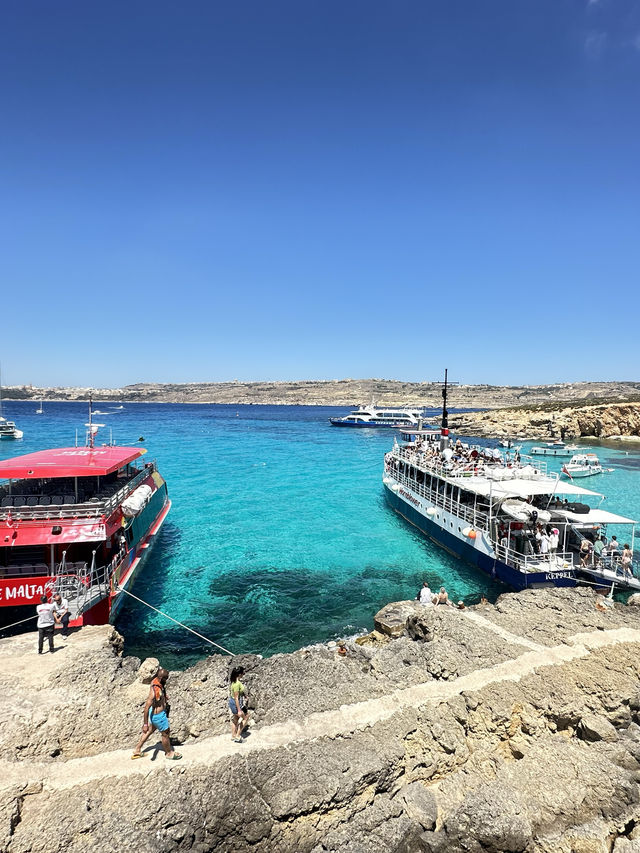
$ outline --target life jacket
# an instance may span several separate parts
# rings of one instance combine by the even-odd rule
[[[155,677],[151,682],[151,686],[153,693],[152,707],[154,712],[163,705],[166,705],[166,689],[159,678]]]

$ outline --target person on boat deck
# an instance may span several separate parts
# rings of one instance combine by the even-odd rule
[[[534,535],[533,546],[534,544],[534,550],[536,554],[540,554],[541,550],[542,533],[541,524],[536,524]]]
[[[612,557],[620,555],[620,546],[615,535],[610,538],[611,539],[609,547],[609,553]]]
[[[549,550],[551,558],[555,557],[559,543],[559,530],[553,527],[549,535]]]
[[[633,557],[632,552],[628,543],[625,543],[621,561],[622,568],[625,574],[629,576],[633,576],[632,567],[632,559]]]
[[[429,584],[425,581],[423,585],[418,594],[418,599],[421,604],[429,606],[434,604],[434,596],[430,589]]]
[[[591,542],[587,539],[583,537],[580,547],[581,566],[585,567],[588,565],[592,551],[592,546]]]
[[[594,553],[597,558],[601,558],[605,549],[605,543],[602,536],[599,536],[594,544]]]
[[[548,559],[548,557],[550,546],[549,537],[546,531],[542,531],[540,535],[540,553],[543,559]]]

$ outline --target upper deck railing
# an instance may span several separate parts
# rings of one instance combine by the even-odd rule
[[[96,496],[87,501],[76,503],[50,503],[46,505],[17,505],[0,507],[0,520],[27,520],[31,522],[46,524],[52,521],[63,519],[88,519],[104,517],[108,517],[149,475],[157,470],[156,461],[148,462],[133,478],[129,480],[113,495],[104,497]],[[16,495],[13,504],[20,496]]]
[[[554,473],[548,473],[546,463],[542,463],[525,456],[520,457],[520,462],[513,461],[505,462],[503,458],[492,460],[479,455],[476,459],[462,458],[445,461],[439,456],[432,456],[411,446],[397,446],[388,454],[427,473],[433,473],[441,477],[450,479],[467,478],[475,476],[502,481],[510,478],[539,479],[548,478],[557,481],[558,475]]]

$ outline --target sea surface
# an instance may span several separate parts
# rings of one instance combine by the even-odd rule
[[[386,429],[351,429],[330,427],[328,417],[348,410],[324,407],[125,404],[122,410],[101,402],[94,420],[105,424],[97,441],[135,444],[141,436],[150,458],[155,458],[167,482],[173,507],[133,589],[140,598],[235,653],[275,654],[373,628],[373,614],[387,602],[414,597],[424,579],[434,588],[445,584],[451,598],[474,604],[483,594],[492,599],[507,589],[440,549],[387,507],[381,485],[383,454],[393,445],[394,431]],[[127,654],[159,657],[167,667],[182,667],[216,650],[144,605],[127,598],[115,625],[125,636]],[[86,403],[44,403],[44,414],[36,415],[37,403],[3,401],[4,417],[15,420],[26,436],[19,442],[0,441],[0,458],[75,443],[75,436],[83,444],[88,411]],[[640,520],[640,446],[605,442],[595,447],[603,464],[616,470],[580,481],[584,486],[608,495],[603,507]],[[549,460],[551,470],[560,470],[561,460]],[[628,534],[621,527],[617,536],[624,541]]]

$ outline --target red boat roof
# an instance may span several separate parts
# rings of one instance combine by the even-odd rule
[[[96,448],[80,447],[73,447],[46,450],[11,458],[0,462],[0,479],[23,479],[104,476],[113,472],[143,455],[146,451],[142,448],[120,447],[100,447]]]

